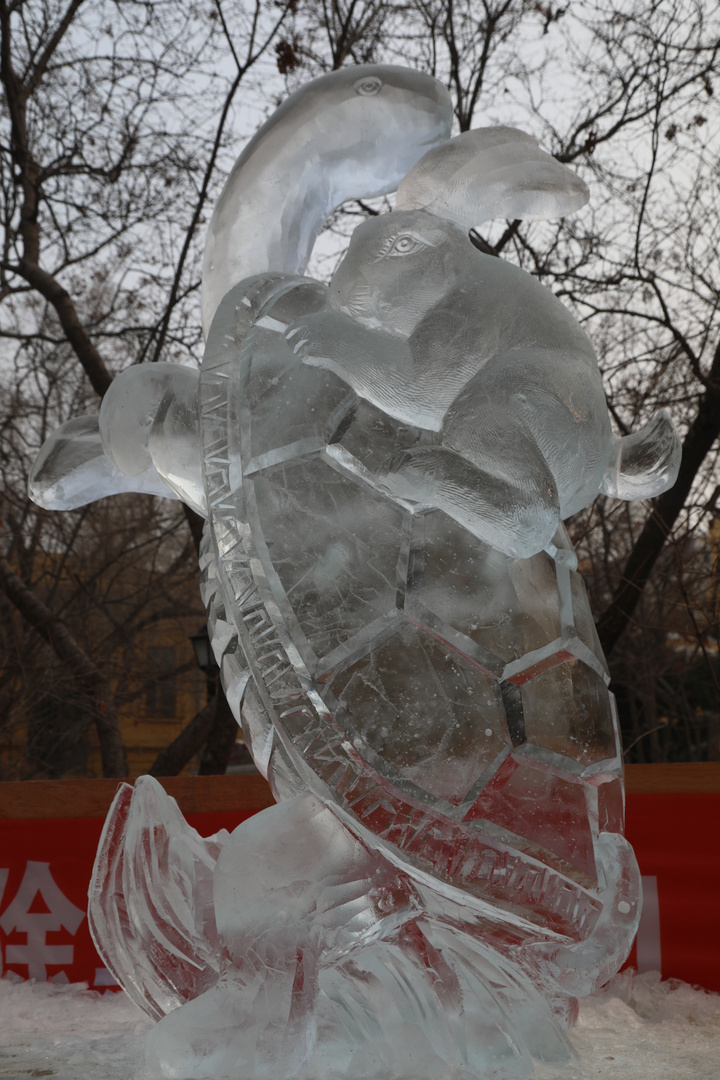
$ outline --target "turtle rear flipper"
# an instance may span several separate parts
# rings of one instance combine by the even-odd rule
[[[678,433],[667,410],[659,409],[646,426],[634,434],[618,439],[611,462],[605,474],[601,488],[603,494],[629,501],[655,497],[672,487],[677,478],[682,454],[682,447]]]
[[[218,979],[222,954],[216,929],[212,889],[214,865],[228,834],[225,830],[209,838],[202,838],[184,819],[175,800],[167,796],[161,785],[149,775],[138,778],[134,787],[122,783],[107,817],[99,845],[88,894],[88,916],[92,938],[106,966],[136,1005],[156,1020],[215,985]]]

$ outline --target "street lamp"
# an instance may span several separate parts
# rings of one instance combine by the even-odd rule
[[[211,646],[207,627],[204,623],[199,631],[190,637],[198,667],[206,675],[206,687],[208,700],[216,696],[216,681],[219,670]]]

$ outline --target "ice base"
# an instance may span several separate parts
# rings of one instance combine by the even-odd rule
[[[597,839],[599,913],[592,929],[579,942],[464,896],[460,891],[393,865],[382,847],[368,846],[310,792],[292,797],[242,823],[231,835],[220,834],[205,840],[189,827],[157,781],[146,777],[121,787],[106,822],[91,883],[89,913],[92,934],[106,966],[139,1006],[159,1021],[146,1042],[140,1080],[162,1078],[260,1080],[474,1080],[532,1075],[533,1061],[561,1063],[574,1055],[565,1031],[576,1018],[575,992],[589,992],[620,963],[629,938],[622,926],[636,921],[621,898],[635,883],[636,867],[624,838],[608,833]]]
[[[674,980],[661,981],[657,971],[639,975],[626,970],[580,1004],[578,1021],[568,1036],[579,1057],[564,1065],[535,1065],[535,1080],[684,1080],[717,1080],[717,1048],[720,1043],[720,996]],[[55,1080],[132,1080],[139,1068],[143,1041],[153,1022],[136,1008],[124,994],[89,992],[84,984],[57,985],[22,981],[7,977],[0,980],[0,1076],[11,1080],[48,1074]]]

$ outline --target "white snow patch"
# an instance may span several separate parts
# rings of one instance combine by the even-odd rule
[[[35,1077],[51,1077],[55,1080],[131,1080],[137,1067],[144,1034],[152,1027],[152,1021],[136,1007],[124,993],[100,993],[89,990],[84,983],[57,983],[26,981],[10,974],[0,980],[0,1076],[5,1080],[30,1080]]]
[[[715,994],[673,979],[662,981],[659,972],[649,972],[639,975],[629,969],[614,977],[605,987],[581,1002],[578,1024],[569,1035],[579,1055],[576,1061],[562,1068],[537,1066],[536,1080],[720,1080],[720,994]]]
[[[720,996],[674,980],[661,981],[657,972],[638,975],[627,970],[614,978],[606,987],[581,1003],[579,1023],[570,1035],[579,1057],[567,1066],[537,1065],[536,1080],[720,1080]],[[139,1063],[143,1037],[153,1024],[123,993],[99,995],[82,984],[58,984],[27,982],[11,975],[0,980],[0,1076],[6,1080],[30,1080],[35,1077],[49,1077],[55,1080],[131,1080]]]

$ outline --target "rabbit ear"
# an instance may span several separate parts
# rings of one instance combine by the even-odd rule
[[[535,219],[557,218],[576,211],[588,201],[589,191],[584,182],[568,168],[540,149],[534,138],[513,128],[495,127],[466,132],[430,150],[407,175],[399,186],[396,202],[396,209],[422,209],[448,219],[466,230],[496,217],[511,220],[518,218]]]
[[[51,510],[71,510],[112,494],[131,492],[147,493],[175,499],[179,498],[163,481],[152,464],[143,472],[135,476],[127,476],[113,465],[105,454],[100,433],[98,415],[85,415],[71,420],[61,426],[44,443],[31,469],[28,486],[31,499],[43,508]]]
[[[229,289],[245,278],[272,270],[284,274],[304,274],[315,242],[330,212],[346,200],[390,193],[431,144],[450,137],[453,104],[446,88],[431,75],[394,65],[353,65],[325,74],[300,88],[286,100],[249,142],[238,159],[219,198],[209,226],[204,257],[202,292],[203,326],[207,337],[215,311]]]

